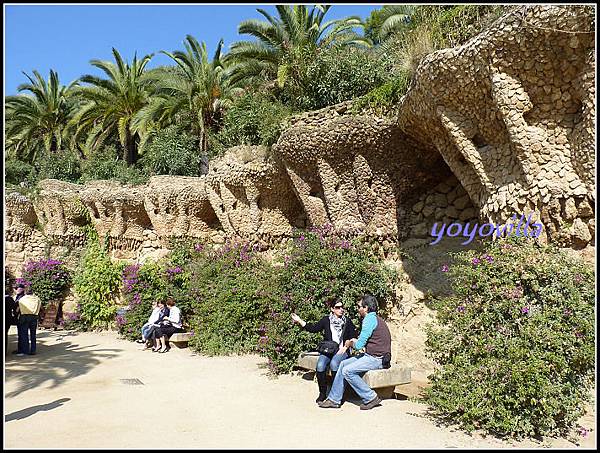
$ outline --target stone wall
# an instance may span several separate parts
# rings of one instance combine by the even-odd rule
[[[398,119],[400,127],[417,140],[433,143],[468,194],[481,218],[502,224],[513,215],[533,213],[532,218],[541,220],[549,239],[564,246],[582,247],[593,242],[595,226],[593,208],[595,200],[594,163],[595,112],[594,95],[594,11],[592,6],[536,6],[518,7],[502,18],[486,31],[460,47],[442,50],[429,55],[419,64],[414,82],[402,103]]]
[[[115,182],[96,181],[78,185],[51,180],[41,182],[38,196],[31,200],[13,192],[5,198],[5,263],[18,276],[25,261],[48,256],[64,259],[74,266],[83,245],[84,227],[91,226],[107,241],[113,257],[130,261],[141,261],[166,255],[171,238],[193,238],[221,244],[229,235],[251,238],[267,245],[286,239],[294,229],[329,223],[340,233],[374,237],[382,259],[401,241],[415,239],[427,243],[434,222],[479,222],[506,223],[513,215],[530,214],[544,225],[542,240],[577,249],[595,245],[595,84],[594,11],[591,6],[519,6],[462,46],[435,52],[422,59],[408,93],[398,105],[398,117],[380,116],[372,112],[351,113],[352,101],[289,118],[277,143],[271,148],[244,146],[232,148],[221,158],[211,161],[208,173],[200,178],[156,176],[143,186],[123,186]],[[409,311],[396,309],[392,316],[395,339],[411,345],[408,349],[422,352],[422,324],[429,316],[422,302],[429,282],[417,287],[411,279],[420,273],[415,271],[398,291],[398,300],[411,300]],[[417,354],[412,358],[422,365],[426,362]]]

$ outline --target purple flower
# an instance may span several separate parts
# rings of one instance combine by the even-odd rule
[[[578,431],[581,436],[583,437],[587,437],[589,433],[589,430],[584,427],[579,427]]]
[[[573,314],[572,310],[567,308],[567,309],[564,310],[563,313],[565,316],[569,316]]]
[[[441,268],[441,272],[448,272],[449,270],[449,268],[447,264],[444,264]]]
[[[457,311],[461,313],[464,313],[466,309],[464,305],[461,305],[457,307]]]
[[[583,333],[579,331],[576,331],[575,334],[576,337],[579,338],[583,337]]]
[[[521,313],[524,314],[528,314],[530,310],[529,309],[528,307],[522,307],[521,309]]]
[[[198,252],[202,251],[204,248],[203,244],[196,244],[194,248]]]
[[[580,274],[576,274],[574,277],[574,281],[577,283],[581,283],[583,280],[582,276]]]
[[[476,265],[480,263],[480,259],[477,258],[473,258],[472,260],[472,264]]]
[[[487,261],[489,262],[487,263],[492,263],[494,261],[492,256],[488,255],[485,255],[483,258]]]

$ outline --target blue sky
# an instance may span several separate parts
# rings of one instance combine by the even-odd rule
[[[230,43],[243,39],[253,39],[248,35],[238,35],[237,26],[243,19],[264,19],[255,9],[260,7],[275,15],[274,5],[249,4],[245,5],[63,5],[4,5],[4,59],[4,95],[17,94],[17,85],[28,82],[22,71],[30,74],[35,68],[47,80],[50,68],[57,71],[61,82],[65,85],[84,74],[103,75],[101,71],[89,64],[90,59],[113,60],[111,48],[115,47],[125,59],[131,61],[135,51],[139,57],[151,53],[156,53],[148,68],[170,63],[170,59],[158,51],[163,50],[171,51],[183,48],[183,39],[190,33],[200,41],[205,41],[211,56],[220,38],[224,38],[224,49],[228,50]],[[364,18],[381,5],[333,5],[326,16],[326,20],[356,15]]]

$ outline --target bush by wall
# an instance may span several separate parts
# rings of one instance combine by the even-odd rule
[[[256,352],[261,331],[269,308],[278,299],[273,268],[255,253],[257,249],[250,244],[232,241],[227,243],[218,250],[210,250],[200,244],[188,266],[190,273],[190,303],[193,313],[189,326],[195,333],[189,344],[193,349],[208,355],[222,355],[241,353]]]
[[[199,176],[206,173],[207,169],[207,158],[200,153],[199,139],[190,135],[177,126],[173,125],[166,128],[155,133],[151,139],[140,161],[140,164],[148,174],[165,175],[195,176]]]
[[[125,338],[131,340],[139,339],[141,334],[141,328],[147,321],[157,300],[165,302],[168,297],[173,297],[181,311],[182,318],[184,325],[189,324],[188,319],[190,311],[186,303],[189,299],[187,282],[189,278],[180,266],[173,265],[170,260],[164,260],[157,262],[147,262],[142,265],[134,264],[124,267],[122,274],[122,285],[121,290],[128,304],[125,312],[116,316],[115,320],[120,334]]]
[[[34,185],[36,178],[36,170],[31,164],[17,159],[6,157],[5,164],[5,183],[19,186],[22,182],[29,186]]]
[[[458,423],[467,430],[479,428],[498,435],[518,437],[538,435],[565,434],[582,413],[594,372],[595,352],[594,310],[595,290],[593,269],[554,250],[523,241],[492,244],[486,254],[467,252],[456,256],[457,264],[441,269],[450,272],[455,295],[436,302],[438,325],[430,327],[427,333],[427,353],[442,367],[431,376],[432,386],[426,391],[426,401],[433,407],[433,413],[450,422]]]
[[[147,175],[137,167],[133,166],[128,166],[123,160],[119,159],[117,148],[113,145],[107,145],[102,149],[91,154],[86,160],[82,162],[82,170],[81,183],[92,180],[108,180],[112,179],[117,180],[123,183],[136,185],[145,183],[148,179]]]
[[[278,101],[261,94],[249,92],[238,98],[234,102],[227,110],[224,116],[222,129],[212,139],[213,154],[221,154],[226,148],[238,145],[262,145],[269,146],[276,142],[279,137],[281,121],[290,114],[290,110]]]
[[[275,373],[283,373],[291,371],[300,352],[308,350],[314,350],[321,338],[317,335],[307,333],[291,322],[291,313],[295,312],[307,322],[316,322],[329,312],[325,302],[333,297],[339,297],[346,309],[346,314],[353,319],[356,326],[360,328],[361,322],[358,318],[356,303],[363,292],[369,292],[377,297],[382,308],[390,296],[390,284],[394,273],[382,265],[366,248],[334,235],[329,224],[309,232],[297,234],[293,242],[284,253],[282,260],[283,266],[278,268],[278,286],[282,296],[274,301],[269,310],[263,333],[260,339],[261,352],[269,358],[269,368]]]
[[[99,329],[108,328],[113,325],[118,301],[117,296],[119,292],[121,281],[122,264],[112,262],[105,249],[98,241],[98,236],[90,226],[88,236],[88,241],[80,264],[73,280],[75,291],[79,298],[78,315],[82,327],[90,329]]]
[[[78,183],[81,176],[81,164],[79,156],[76,153],[68,150],[44,153],[42,157],[35,162],[38,167],[38,180],[49,179],[56,179],[74,183]]]
[[[28,291],[30,290],[41,299],[42,304],[45,306],[48,302],[59,299],[63,293],[69,286],[71,282],[71,277],[69,272],[65,265],[62,261],[51,259],[40,259],[42,260],[30,261],[25,264],[23,270],[22,277],[17,279],[17,283],[23,283]]]

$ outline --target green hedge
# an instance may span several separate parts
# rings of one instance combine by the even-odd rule
[[[581,414],[593,379],[595,356],[595,332],[594,328],[595,292],[593,269],[552,248],[541,247],[526,241],[490,244],[487,253],[465,252],[456,256],[457,263],[449,268],[455,295],[436,302],[438,325],[428,328],[427,352],[441,367],[431,377],[432,386],[426,391],[426,399],[437,415],[468,430],[479,428],[498,435],[518,437],[567,433]]]

